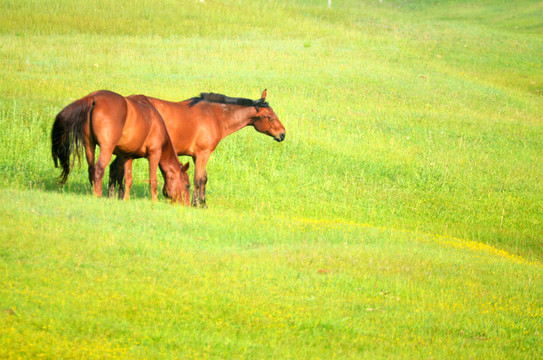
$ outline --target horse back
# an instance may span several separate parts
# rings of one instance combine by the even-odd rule
[[[152,105],[142,97],[126,98],[113,92],[103,90],[90,94],[94,99],[94,107],[92,111],[91,122],[91,129],[96,142],[102,147],[110,147],[114,149],[114,153],[125,155],[132,157],[141,157],[147,154],[146,141],[153,129],[153,125],[156,121],[157,113],[152,111],[153,109]]]
[[[218,120],[212,109],[205,102],[190,106],[190,100],[179,102],[172,102],[160,99],[149,97],[149,99],[161,116],[165,124],[170,137],[178,155],[184,155],[193,156],[199,149],[208,149],[212,151],[218,143],[222,137],[218,125]]]

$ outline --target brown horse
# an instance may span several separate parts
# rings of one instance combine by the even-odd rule
[[[89,181],[94,188],[94,194],[99,197],[102,195],[102,180],[105,168],[109,163],[113,153],[125,159],[146,157],[149,162],[151,192],[153,201],[157,199],[157,166],[159,166],[165,181],[163,191],[164,195],[176,202],[190,205],[190,186],[187,171],[189,164],[181,165],[175,151],[162,118],[148,98],[142,95],[136,95],[125,97],[110,91],[102,90],[90,94],[70,104],[57,115],[52,130],[52,155],[56,168],[59,161],[63,170],[59,181],[62,185],[67,181],[70,171],[70,167],[79,155],[81,144],[84,144],[88,166]],[[100,146],[100,153],[95,165],[95,151],[96,145]],[[71,153],[75,153],[74,158],[70,163]]]
[[[266,90],[264,90],[260,99],[255,101],[242,98],[233,98],[218,94],[208,93],[202,93],[200,96],[179,102],[171,102],[150,97],[149,98],[163,118],[178,155],[187,155],[192,157],[195,165],[194,186],[192,205],[205,207],[205,188],[207,181],[206,165],[211,154],[223,138],[247,126],[253,126],[257,131],[273,137],[278,142],[285,140],[285,129],[272,109],[266,101]],[[132,183],[131,166],[132,159],[125,160],[118,156],[110,167],[110,192],[114,192],[115,185],[119,187],[122,192],[123,171],[126,177],[126,192]],[[112,178],[111,173],[117,176]]]

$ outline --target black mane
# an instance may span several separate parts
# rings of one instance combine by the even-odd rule
[[[245,106],[254,106],[258,112],[260,107],[269,107],[269,104],[264,100],[266,99],[253,100],[245,98],[241,98],[229,97],[222,94],[208,93],[201,93],[199,97],[195,97],[191,99],[189,106],[193,106],[202,101],[206,101],[211,102],[225,104]]]

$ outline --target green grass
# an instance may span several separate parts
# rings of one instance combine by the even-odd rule
[[[65,195],[62,203],[55,202],[56,194],[3,190],[2,232],[7,235],[1,253],[3,261],[10,264],[10,271],[5,273],[3,302],[15,311],[15,315],[5,315],[1,348],[4,356],[36,358],[41,352],[52,357],[199,358],[203,357],[280,358],[438,357],[512,357],[520,355],[540,356],[541,265],[493,248],[457,239],[370,227],[360,224],[258,217],[223,209],[203,212],[135,199],[128,207],[113,200],[99,200],[79,195]],[[156,220],[151,223],[140,219],[148,217]],[[221,223],[209,218],[222,218]]]
[[[334,1],[330,10],[325,1],[174,1],[88,2],[65,1],[49,2],[0,0],[0,235],[0,358],[249,358],[537,358],[542,356],[543,164],[543,5],[537,1]],[[177,101],[208,91],[255,98],[267,87],[269,101],[288,131],[282,144],[246,128],[221,142],[208,164],[208,211],[150,202],[146,160],[136,161],[131,202],[92,198],[85,165],[75,170],[65,187],[59,188],[50,154],[50,131],[55,114],[72,101],[102,87],[124,94],[140,93]]]

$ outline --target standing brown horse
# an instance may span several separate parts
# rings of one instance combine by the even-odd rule
[[[70,104],[57,115],[52,130],[52,156],[57,168],[59,162],[63,169],[59,182],[63,184],[67,181],[74,159],[70,162],[72,151],[79,157],[79,150],[82,142],[84,144],[88,166],[89,179],[94,188],[94,194],[99,197],[102,195],[102,181],[105,167],[109,164],[112,154],[131,159],[143,157],[148,158],[152,199],[157,200],[157,166],[159,166],[165,181],[163,192],[165,196],[179,203],[190,205],[190,183],[186,172],[189,164],[181,165],[177,156],[165,125],[160,115],[147,97],[140,95],[125,97],[110,91],[102,90],[90,94]],[[100,153],[95,165],[95,151],[96,145],[100,146]]]
[[[208,93],[202,93],[200,96],[179,102],[171,102],[150,97],[149,98],[163,118],[178,155],[187,155],[192,157],[195,165],[194,186],[192,205],[205,207],[205,188],[207,181],[206,165],[211,154],[223,138],[247,126],[253,126],[257,131],[273,137],[278,142],[285,140],[285,129],[272,109],[266,101],[266,89],[259,100],[253,100],[241,98],[233,98],[218,94]],[[122,192],[123,172],[126,176],[126,192],[128,192],[132,181],[131,167],[132,159],[125,160],[118,156],[110,167],[110,194],[117,184]]]

